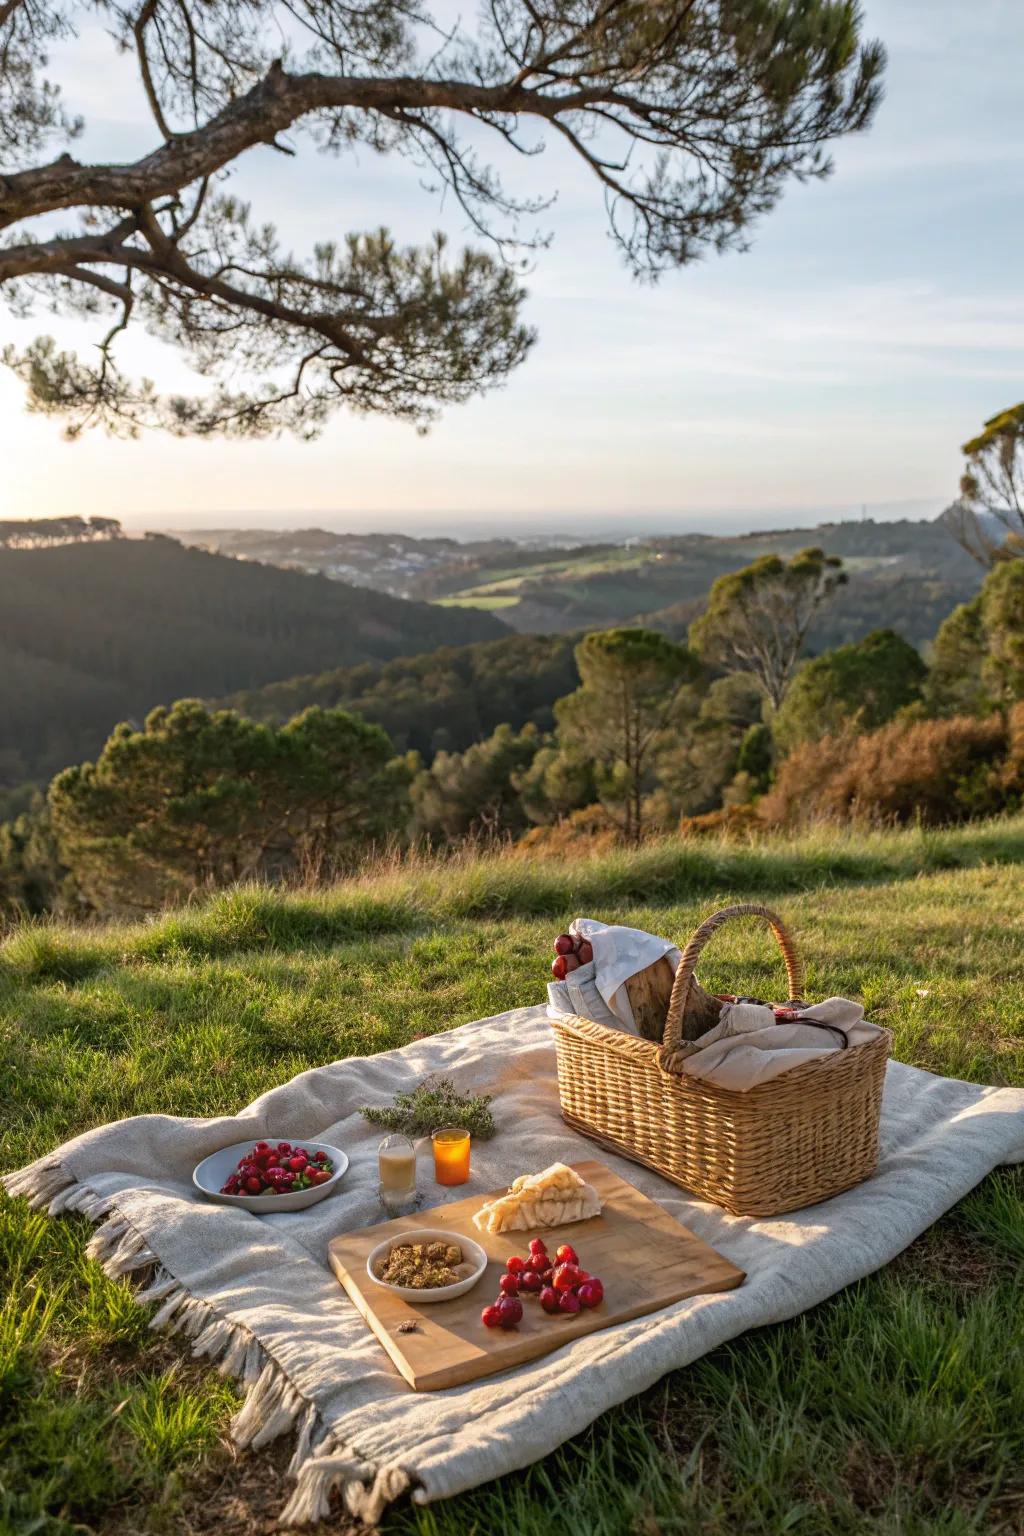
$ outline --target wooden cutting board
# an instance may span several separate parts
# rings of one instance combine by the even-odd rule
[[[746,1276],[652,1201],[603,1164],[588,1160],[571,1166],[600,1193],[603,1208],[598,1218],[540,1232],[552,1254],[562,1241],[574,1245],[584,1268],[604,1281],[605,1298],[600,1307],[573,1315],[547,1315],[533,1298],[524,1298],[524,1319],[517,1330],[486,1329],[480,1321],[481,1310],[499,1294],[498,1280],[510,1255],[527,1253],[531,1233],[513,1232],[495,1236],[477,1231],[471,1219],[484,1203],[506,1191],[481,1194],[338,1237],[329,1244],[330,1261],[340,1281],[405,1379],[415,1390],[428,1391],[454,1386],[541,1356],[578,1337],[657,1310],[690,1296],[736,1288]],[[474,1289],[450,1302],[419,1305],[406,1302],[367,1276],[366,1259],[378,1242],[419,1228],[440,1228],[471,1237],[489,1254],[488,1268]],[[416,1322],[415,1331],[399,1332],[400,1324]]]

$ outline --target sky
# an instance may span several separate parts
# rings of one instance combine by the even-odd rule
[[[751,248],[667,274],[654,288],[635,283],[608,239],[601,197],[587,171],[559,144],[524,165],[495,157],[514,187],[526,171],[536,189],[559,193],[545,221],[554,241],[532,261],[525,318],[539,333],[538,345],[504,388],[449,411],[425,438],[401,423],[338,414],[318,441],[188,442],[153,433],[129,443],[95,433],[69,445],[57,421],[28,414],[14,376],[0,372],[0,516],[115,515],[129,527],[296,526],[454,533],[724,531],[853,515],[932,516],[955,495],[960,470],[959,445],[997,410],[1024,397],[1024,92],[1024,4],[1011,0],[865,0],[865,35],[881,37],[889,52],[885,99],[869,132],[837,142],[831,180],[788,188],[781,204],[758,224]],[[414,166],[367,152],[339,160],[318,156],[303,140],[297,160],[255,149],[241,161],[229,185],[298,250],[346,231],[388,225],[403,240],[420,241],[435,227],[468,241],[464,217],[423,190]],[[153,139],[130,68],[98,29],[53,52],[53,75],[66,79],[69,102],[89,119],[78,157],[134,158]],[[121,349],[122,367],[176,390],[193,383],[176,353],[139,334]],[[16,321],[0,306],[0,340],[23,342],[41,331],[84,350],[95,331],[45,314]]]

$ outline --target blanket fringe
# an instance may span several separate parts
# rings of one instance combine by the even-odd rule
[[[327,1519],[331,1514],[331,1492],[340,1492],[344,1508],[353,1517],[370,1526],[379,1522],[387,1506],[410,1488],[413,1478],[398,1465],[376,1467],[357,1458],[329,1439],[320,1453],[309,1457],[298,1471],[295,1492],[280,1514],[279,1523],[283,1526],[299,1526]]]
[[[232,1438],[240,1448],[259,1449],[284,1433],[295,1432],[297,1444],[288,1470],[296,1479],[295,1491],[279,1517],[280,1525],[293,1527],[315,1522],[331,1514],[331,1492],[339,1491],[347,1513],[370,1526],[378,1523],[387,1505],[410,1488],[412,1479],[400,1466],[380,1467],[366,1461],[324,1429],[314,1404],[302,1396],[248,1329],[221,1316],[211,1305],[196,1298],[161,1264],[143,1237],[109,1200],[80,1184],[58,1159],[44,1158],[24,1169],[0,1177],[7,1194],[26,1198],[33,1209],[45,1209],[53,1217],[67,1211],[80,1212],[97,1226],[86,1250],[113,1279],[152,1270],[134,1294],[138,1304],[157,1304],[148,1326],[190,1338],[192,1355],[210,1360],[223,1375],[237,1379],[245,1397],[231,1424]]]

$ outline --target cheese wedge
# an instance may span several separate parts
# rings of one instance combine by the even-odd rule
[[[493,1234],[555,1227],[589,1219],[601,1213],[601,1202],[597,1192],[567,1165],[556,1163],[539,1173],[517,1177],[507,1194],[484,1205],[473,1217],[477,1229]]]

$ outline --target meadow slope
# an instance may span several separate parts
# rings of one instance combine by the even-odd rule
[[[397,1046],[415,1036],[542,998],[551,935],[579,911],[683,936],[713,907],[733,898],[772,900],[794,924],[809,960],[808,995],[855,994],[894,1032],[897,1057],[977,1081],[1024,1084],[1024,915],[1019,901],[1024,818],[935,833],[822,834],[749,846],[676,842],[575,863],[490,857],[384,870],[323,892],[234,891],[145,925],[89,929],[26,924],[0,942],[0,1167],[12,1168],[90,1124],[145,1111],[203,1115],[232,1111],[271,1085],[324,1060]],[[1024,1523],[1024,1170],[1000,1170],[888,1268],[796,1321],[742,1338],[609,1416],[532,1471],[428,1510],[397,1509],[386,1520],[385,1535],[652,1536],[662,1533],[924,1536],[1019,1533]],[[90,1229],[79,1218],[48,1221],[0,1197],[0,1531],[52,1535],[263,1531],[285,1497],[286,1446],[236,1459],[223,1438],[234,1400],[229,1384],[189,1360],[179,1343],[152,1337],[126,1283],[109,1281],[83,1253]],[[724,929],[701,972],[708,985],[771,993],[778,965],[760,931]]]

